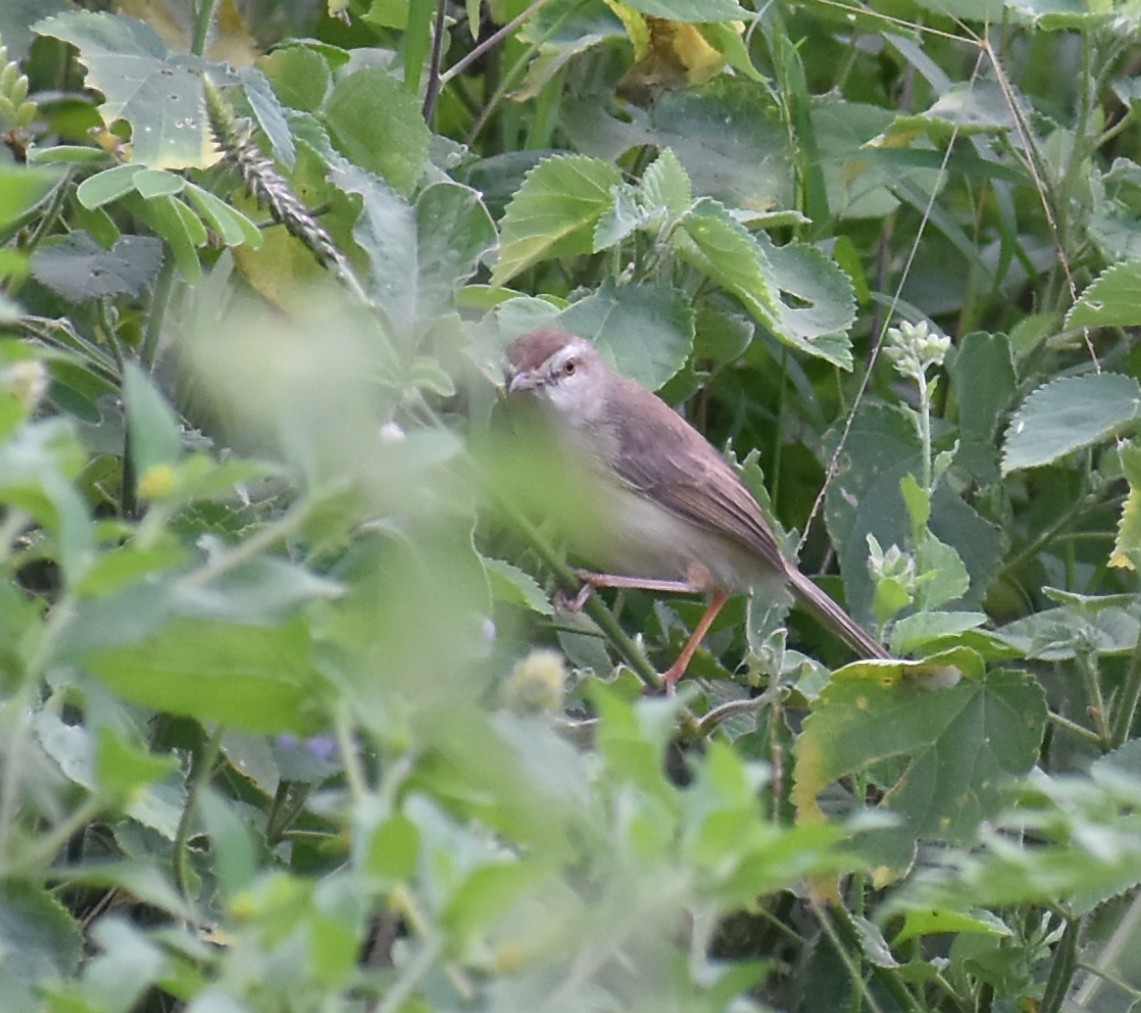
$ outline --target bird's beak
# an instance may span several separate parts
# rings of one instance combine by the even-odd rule
[[[511,379],[508,388],[508,393],[514,393],[523,390],[532,390],[541,385],[540,375],[535,372],[527,370],[521,370]]]

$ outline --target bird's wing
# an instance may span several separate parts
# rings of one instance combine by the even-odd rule
[[[742,543],[779,572],[788,573],[790,568],[757,502],[722,456],[694,429],[662,401],[628,381],[629,389],[623,392],[624,411],[614,413],[609,422],[620,430],[616,467],[623,481],[636,491],[655,500],[678,515],[706,529]]]

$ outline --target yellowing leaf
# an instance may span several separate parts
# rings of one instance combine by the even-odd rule
[[[707,40],[699,26],[645,15],[613,0],[608,0],[608,5],[622,21],[634,47],[635,61],[619,81],[617,91],[619,96],[639,105],[648,105],[661,91],[688,87],[704,83],[722,71],[726,62],[726,57]]]

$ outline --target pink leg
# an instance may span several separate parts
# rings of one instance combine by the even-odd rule
[[[730,596],[727,591],[719,591],[714,594],[711,602],[679,656],[663,677],[667,692],[672,694],[678,681],[682,678],[694,654],[716,618]]]

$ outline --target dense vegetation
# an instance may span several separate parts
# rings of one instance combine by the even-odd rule
[[[0,5],[0,800],[0,1007],[5,1011],[361,1011],[1128,1010],[1141,998],[1137,884],[1141,876],[1141,750],[1134,735],[1141,687],[1141,454],[1132,442],[1141,408],[1141,176],[1137,5],[1089,0],[819,0],[739,6],[736,0],[327,0],[175,0],[102,6],[20,0]],[[633,591],[596,595],[579,614],[554,605],[573,584],[558,532],[582,506],[502,404],[503,348],[521,332],[552,324],[595,340],[617,367],[677,406],[737,465],[808,572],[886,640],[899,662],[854,662],[824,629],[763,599],[732,601],[673,699],[656,691],[704,603]]]

